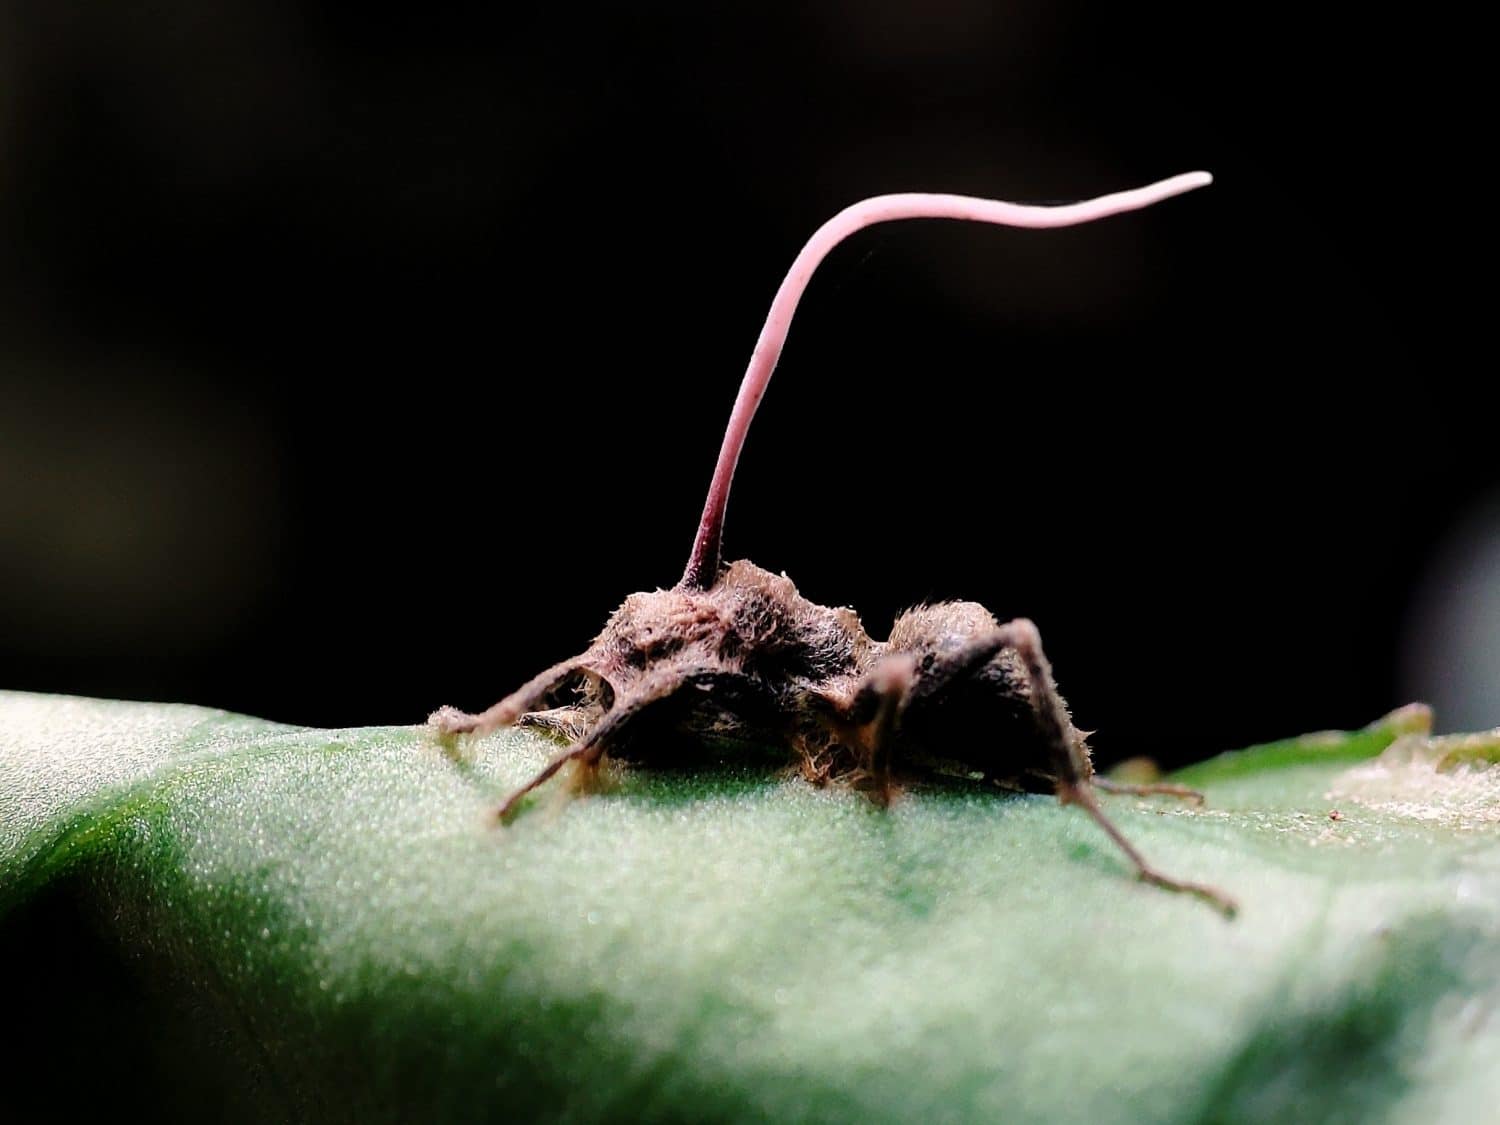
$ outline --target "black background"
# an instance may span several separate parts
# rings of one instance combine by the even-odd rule
[[[377,10],[263,0],[185,0],[122,6],[51,0],[2,8],[0,78],[0,684],[14,688],[207,703],[301,724],[417,723],[437,704],[484,707],[536,669],[583,647],[626,592],[674,583],[683,566],[729,404],[771,294],[805,236],[842,205],[884,190],[948,190],[1030,202],[1078,199],[1205,167],[1218,183],[1145,213],[1054,234],[921,222],[865,231],[835,253],[813,283],[746,453],[728,523],[727,552],[789,573],[814,600],[855,605],[874,634],[913,601],[960,596],[1039,621],[1065,692],[1104,760],[1145,752],[1169,762],[1302,729],[1360,724],[1402,701],[1411,602],[1435,549],[1496,482],[1492,419],[1471,388],[1490,365],[1482,350],[1490,223],[1469,218],[1490,189],[1468,172],[1490,133],[1465,32],[1402,11],[1348,20],[1325,7],[1092,5],[1054,0],[511,8],[486,2]]]

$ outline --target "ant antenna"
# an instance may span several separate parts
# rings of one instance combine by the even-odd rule
[[[1024,205],[952,194],[904,193],[872,197],[845,208],[817,230],[798,255],[776,293],[741,384],[725,434],[686,571],[677,588],[706,590],[716,582],[721,564],[722,533],[730,488],[748,429],[778,362],[795,310],[813,272],[834,247],[851,234],[877,223],[906,219],[935,218],[974,221],[1021,228],[1044,229],[1072,226],[1147,207],[1169,198],[1211,184],[1212,175],[1200,171],[1180,175],[1143,187],[1070,204],[1047,206]]]

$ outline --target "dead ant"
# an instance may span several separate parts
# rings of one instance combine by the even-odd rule
[[[743,560],[722,565],[721,539],[730,486],[748,429],[778,360],[796,306],[814,269],[838,242],[868,225],[905,218],[950,218],[1034,229],[1070,226],[1138,209],[1211,183],[1211,176],[1199,171],[1082,203],[1035,207],[940,193],[876,196],[848,207],[822,226],[798,255],[775,296],[734,405],[684,576],[672,589],[630,594],[586,652],[552,666],[480,715],[441,708],[428,721],[440,735],[480,734],[521,722],[561,734],[570,743],[496,810],[497,821],[569,762],[592,776],[606,753],[648,764],[690,760],[707,742],[787,746],[803,776],[816,784],[838,779],[862,787],[884,805],[895,793],[894,775],[959,774],[1015,790],[1056,793],[1061,803],[1081,806],[1130,858],[1142,880],[1196,896],[1232,917],[1236,904],[1214,887],[1170,878],[1152,867],[1101,809],[1095,790],[1202,797],[1177,785],[1121,786],[1095,776],[1085,733],[1076,729],[1057,689],[1035,625],[1024,618],[1001,624],[977,602],[953,602],[916,607],[896,619],[887,641],[873,641],[852,609],[823,607],[801,597],[791,581]]]

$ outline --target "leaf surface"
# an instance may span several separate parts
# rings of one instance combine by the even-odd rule
[[[1201,903],[1137,883],[1115,849],[1077,809],[960,786],[913,790],[887,811],[844,789],[818,790],[761,768],[715,766],[693,774],[625,771],[606,793],[572,798],[553,786],[504,829],[487,826],[491,805],[534,772],[555,746],[526,732],[502,732],[455,756],[418,728],[304,730],[198,709],[0,693],[0,937],[55,919],[58,899],[87,903],[87,918],[131,982],[129,1009],[96,1049],[149,1054],[172,1110],[264,1120],[733,1120],[1119,1122],[1480,1120],[1500,1103],[1500,775],[1489,755],[1412,735],[1409,712],[1354,734],[1313,736],[1213,759],[1181,775],[1207,792],[1207,807],[1105,797],[1123,830],[1164,871],[1221,886],[1241,900],[1241,917],[1228,923]],[[74,963],[58,970],[57,1003],[77,1004],[66,979],[94,971]]]

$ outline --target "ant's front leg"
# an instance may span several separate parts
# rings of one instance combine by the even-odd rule
[[[582,657],[573,657],[541,672],[517,690],[480,714],[469,714],[450,706],[443,707],[429,715],[428,724],[441,737],[464,735],[482,736],[500,728],[515,725],[524,715],[539,712],[565,688],[583,681],[597,704],[607,710],[612,703],[612,691],[607,681],[582,663]]]
[[[883,656],[850,696],[834,704],[840,740],[852,743],[858,759],[858,775],[872,782],[871,795],[881,806],[889,806],[895,795],[891,763],[893,745],[897,737],[900,717],[919,679],[917,659],[912,655],[903,653]]]
[[[1007,645],[1015,648],[1030,676],[1039,727],[1052,745],[1052,755],[1058,778],[1057,796],[1063,804],[1073,803],[1083,808],[1131,860],[1142,880],[1165,889],[1193,895],[1212,905],[1229,918],[1237,913],[1237,904],[1215,887],[1171,878],[1154,868],[1128,840],[1103,810],[1096,799],[1092,766],[1080,739],[1074,737],[1074,729],[1052,679],[1050,664],[1042,651],[1039,633],[1029,620],[1019,619],[999,628]]]
[[[1092,785],[1098,790],[1109,793],[1139,796],[1149,796],[1160,795],[1177,797],[1201,806],[1206,802],[1202,792],[1189,787],[1170,783],[1123,783],[1096,775],[1092,779]]]
[[[565,766],[575,762],[589,774],[595,772],[606,753],[640,734],[643,724],[654,723],[668,725],[692,707],[700,695],[736,678],[720,670],[692,666],[661,671],[622,691],[615,703],[581,739],[553,756],[531,780],[508,796],[494,811],[496,823],[503,821],[526,795],[546,782]]]

